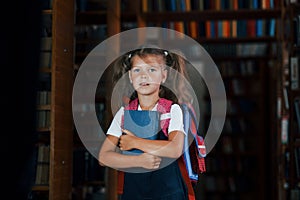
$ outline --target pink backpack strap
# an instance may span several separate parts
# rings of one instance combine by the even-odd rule
[[[138,100],[137,98],[133,100],[128,104],[124,107],[124,110],[137,110],[138,108]],[[124,115],[122,115],[121,120],[121,126],[123,129],[124,119]]]
[[[127,110],[137,110],[138,108],[138,99],[137,98],[133,100],[128,104],[126,105],[124,109]]]
[[[161,117],[164,114],[169,114],[171,109],[171,107],[173,103],[173,102],[164,98],[160,98],[158,102],[157,111],[161,113]],[[168,137],[168,128],[170,121],[170,117],[168,118],[162,118],[160,121],[160,125],[163,132],[166,137]]]

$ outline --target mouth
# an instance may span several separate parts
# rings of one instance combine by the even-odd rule
[[[151,84],[144,82],[143,82],[138,85],[142,86],[149,86]]]

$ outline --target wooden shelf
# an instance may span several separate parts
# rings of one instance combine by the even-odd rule
[[[264,18],[262,19],[280,18],[281,16],[281,9],[263,10],[253,10],[247,9],[243,10],[241,9],[236,11],[224,10],[220,11],[210,10],[200,11],[178,12],[167,11],[163,12],[155,12],[141,13],[141,16],[145,21],[150,22],[174,21],[191,21],[196,20],[198,21],[217,20],[221,19],[226,20],[232,20],[253,19],[257,19]]]
[[[37,110],[51,110],[51,105],[37,105]]]
[[[49,186],[47,185],[36,185],[32,187],[32,191],[40,191],[49,192]]]
[[[52,9],[46,9],[48,10],[43,10],[42,13],[44,15],[52,15],[53,11]]]
[[[91,11],[77,12],[75,16],[75,28],[78,28],[78,32],[74,34],[76,39],[75,50],[75,62],[73,68],[75,76],[80,67],[80,65],[87,56],[93,57],[94,55],[98,59],[105,58],[106,55],[95,52],[91,55],[90,53],[93,49],[97,45],[107,38],[120,32],[120,27],[121,20],[129,20],[135,17],[131,14],[126,14],[121,17],[120,14],[120,8],[121,0],[108,0],[104,9],[98,9],[96,8]],[[73,149],[74,156],[73,159],[73,163],[79,162],[84,166],[89,167],[87,163],[92,162],[93,167],[99,167],[96,171],[105,171],[107,174],[107,179],[95,177],[88,181],[85,176],[86,171],[80,169],[73,174],[73,180],[76,179],[76,182],[73,186],[74,194],[76,194],[76,199],[85,199],[86,192],[82,190],[89,188],[105,187],[106,191],[106,198],[110,200],[117,200],[116,190],[117,184],[116,174],[111,170],[107,170],[92,159],[87,149],[86,150],[75,128],[74,134]],[[109,97],[104,94],[100,94],[104,96],[95,96],[96,105],[100,101],[103,103],[107,104]],[[92,137],[90,142],[87,137],[85,142],[98,147],[99,144],[96,143]],[[100,27],[102,31],[96,32],[93,31],[95,27]],[[86,155],[88,158],[80,162],[82,158],[82,154]],[[106,84],[104,88],[109,89],[110,86]],[[107,76],[108,80],[112,76]],[[104,123],[108,123],[105,118]],[[79,158],[75,156],[79,154]],[[76,167],[74,163],[73,169]],[[95,63],[96,66],[99,63]],[[90,113],[94,115],[96,113]],[[105,116],[109,119],[109,116]],[[84,30],[80,29],[83,27]]]
[[[33,195],[38,199],[40,194],[42,198],[46,198],[50,200],[64,200],[69,198],[72,190],[71,182],[72,164],[72,141],[73,127],[71,102],[73,78],[73,39],[74,29],[73,25],[74,15],[74,0],[68,0],[60,1],[58,0],[53,0],[52,5],[52,9],[42,10],[42,15],[46,15],[47,19],[42,24],[42,29],[43,37],[51,37],[51,47],[47,50],[40,50],[40,52],[51,54],[51,66],[48,67],[40,66],[39,71],[40,75],[48,77],[41,79],[42,83],[38,83],[38,93],[37,97],[41,98],[37,103],[36,107],[37,115],[37,123],[41,128],[36,128],[37,136],[36,146],[37,145],[36,155],[40,155],[41,151],[44,155],[34,159],[34,164],[36,165],[35,184],[32,188]],[[38,160],[42,157],[48,160]],[[50,104],[43,105],[46,102]],[[42,167],[46,164],[46,168]]]
[[[199,38],[197,41],[201,44],[220,43],[218,44],[229,43],[263,43],[276,42],[278,38],[269,36],[264,36],[262,37],[238,37],[232,38],[234,37],[224,38],[212,38],[214,39]]]

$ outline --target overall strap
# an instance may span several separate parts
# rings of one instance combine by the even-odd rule
[[[157,110],[160,114],[160,126],[165,136],[168,137],[168,128],[170,121],[170,112],[173,102],[164,98],[160,98],[158,101]],[[138,109],[138,105],[139,103],[137,98],[133,100],[128,104],[124,107],[124,110],[136,110]],[[121,126],[123,126],[124,117],[122,116],[121,122]]]

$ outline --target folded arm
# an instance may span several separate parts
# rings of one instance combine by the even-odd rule
[[[147,153],[145,153],[138,155],[124,155],[118,152],[116,152],[118,141],[119,143],[119,138],[111,135],[108,135],[105,140],[99,152],[98,158],[100,165],[104,166],[108,166],[114,168],[119,168],[117,169],[123,168],[142,167],[148,169],[156,169],[158,168],[161,161],[161,158],[158,157]]]
[[[141,138],[134,136],[134,134],[127,130],[123,130],[123,132],[127,134],[121,136],[120,139],[120,146],[121,150],[127,150],[134,149],[134,148],[142,150],[144,152],[155,155],[161,157],[177,158],[181,156],[183,151],[184,139],[185,136],[183,132],[179,131],[173,131],[169,133],[169,135],[168,140],[150,140]]]

